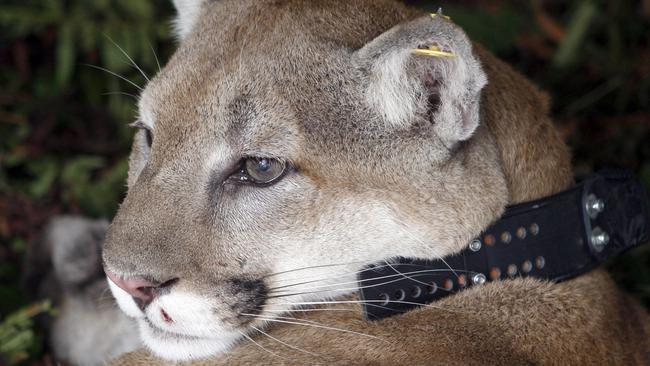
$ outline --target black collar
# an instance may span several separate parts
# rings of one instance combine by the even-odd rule
[[[469,244],[468,248],[443,260],[396,258],[383,263],[372,265],[360,272],[359,285],[366,318],[375,320],[405,312],[412,308],[428,303],[466,288],[502,279],[528,276],[556,281],[567,280],[591,270],[603,262],[631,248],[650,240],[650,206],[643,187],[627,172],[604,172],[586,178],[572,189],[541,199],[508,207],[502,217]]]

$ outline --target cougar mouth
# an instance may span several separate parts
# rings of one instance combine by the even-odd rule
[[[203,337],[175,332],[163,329],[157,326],[146,317],[141,319],[144,323],[143,327],[144,326],[148,326],[152,332],[151,334],[155,335],[157,337],[161,338],[172,337],[182,339],[193,340],[210,339],[207,337]]]
[[[180,361],[203,358],[224,352],[230,348],[245,335],[245,324],[235,317],[227,318],[218,315],[215,309],[215,303],[204,297],[185,291],[172,290],[156,298],[144,308],[138,307],[134,298],[108,278],[109,286],[120,308],[128,315],[137,321],[141,338],[146,347],[155,355],[173,361]]]
[[[219,334],[218,338],[210,338],[177,333],[164,330],[151,323],[146,317],[139,320],[141,338],[146,346],[156,355],[165,359],[173,361],[184,361],[194,359],[200,359],[226,351],[240,338],[240,334],[227,332]]]

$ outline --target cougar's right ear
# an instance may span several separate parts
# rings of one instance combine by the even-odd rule
[[[199,17],[202,7],[208,0],[173,0],[173,3],[177,11],[177,17],[174,21],[174,30],[177,38],[181,40],[185,38],[192,30]]]
[[[398,128],[406,128],[417,120],[428,119],[437,135],[444,141],[451,143],[468,139],[479,124],[479,113],[480,91],[487,82],[486,76],[473,52],[471,42],[461,29],[444,16],[434,14],[421,17],[396,26],[382,34],[354,53],[354,59],[365,78],[365,98],[371,108],[375,109],[389,127]]]

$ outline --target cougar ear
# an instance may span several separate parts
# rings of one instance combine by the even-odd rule
[[[174,30],[178,39],[182,40],[191,32],[200,14],[201,9],[203,5],[207,0],[172,0],[177,12],[177,16],[174,22]]]
[[[486,76],[473,52],[471,43],[463,31],[444,16],[433,14],[398,25],[379,36],[357,51],[355,56],[360,68],[366,77],[365,96],[370,106],[377,111],[388,125],[398,128],[404,128],[424,118],[432,123],[436,134],[445,141],[451,143],[468,139],[479,125],[479,114],[480,92],[487,82]]]

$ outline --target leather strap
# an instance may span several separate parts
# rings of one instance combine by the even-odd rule
[[[375,320],[398,314],[449,295],[466,288],[504,279],[528,276],[556,281],[563,281],[590,271],[606,260],[650,240],[650,207],[644,188],[628,173],[611,171],[589,176],[572,189],[534,201],[508,207],[502,217],[487,229],[464,250],[443,260],[410,258],[396,258],[369,266],[359,273],[359,286],[366,319]]]

